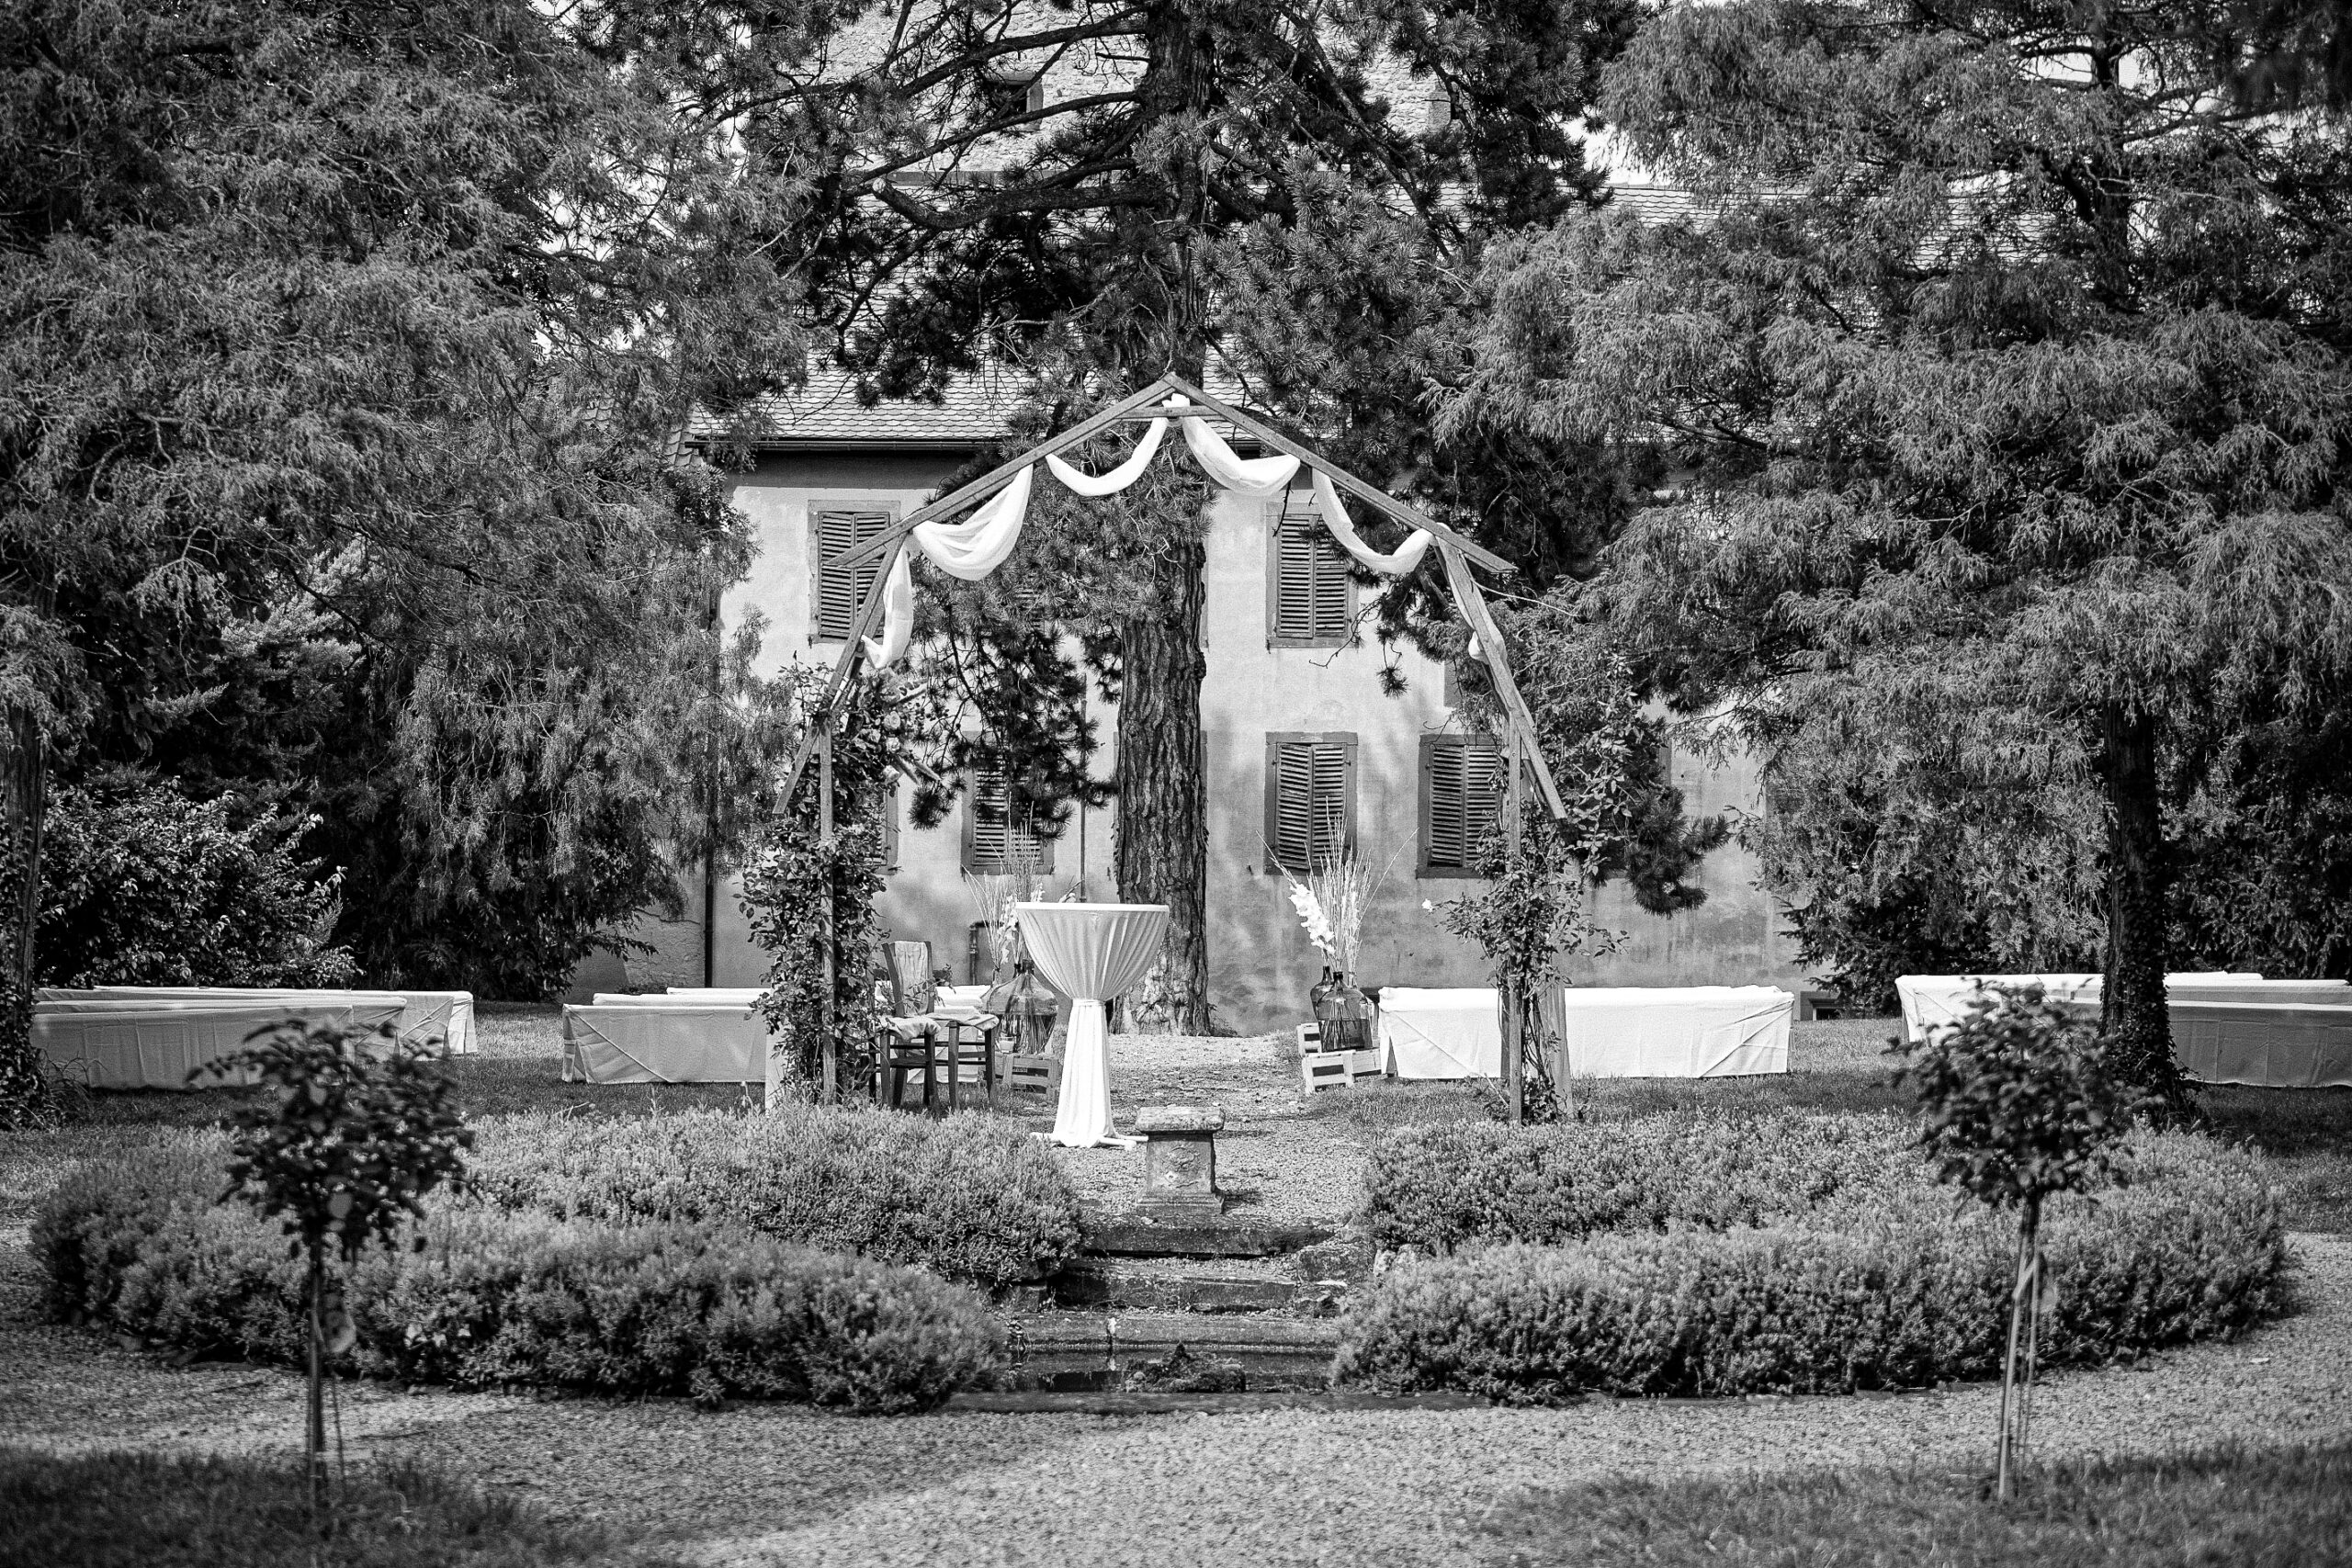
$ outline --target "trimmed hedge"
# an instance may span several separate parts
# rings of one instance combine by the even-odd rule
[[[507,1208],[605,1221],[729,1224],[786,1241],[893,1262],[920,1265],[945,1277],[989,1288],[1041,1279],[1058,1270],[1080,1245],[1078,1197],[1063,1166],[1042,1145],[977,1116],[933,1120],[874,1111],[794,1107],[774,1115],[746,1117],[713,1111],[604,1122],[537,1113],[481,1122],[469,1171],[479,1194]]]
[[[1828,1189],[1809,1215],[1772,1200],[1769,1163],[1741,1164],[1721,1212],[1759,1214],[1766,1223],[1714,1225],[1678,1209],[1671,1190],[1643,1200],[1628,1185],[1563,1178],[1563,1170],[1623,1172],[1601,1161],[1556,1160],[1487,1212],[1534,1231],[1548,1226],[1584,1238],[1549,1247],[1517,1240],[1396,1264],[1343,1325],[1336,1377],[1394,1390],[1458,1389],[1524,1404],[1590,1390],[1629,1395],[1845,1392],[1993,1376],[1999,1368],[2016,1242],[2013,1217],[1962,1202],[1931,1184],[1916,1154],[1899,1148],[1880,1171],[1783,1168],[1788,1191]],[[2088,1197],[2053,1202],[2043,1233],[2058,1304],[2043,1334],[2043,1364],[2086,1363],[2154,1346],[2233,1334],[2278,1309],[2287,1258],[2278,1205],[2247,1156],[2199,1137],[2138,1132],[2126,1145],[2113,1184]],[[1442,1201],[1422,1174],[1425,1143],[1406,1160],[1422,1224],[1458,1228],[1476,1200]],[[1745,1148],[1816,1149],[1810,1130],[1780,1128]],[[1544,1129],[1521,1134],[1521,1144],[1581,1152],[1584,1145]],[[1695,1183],[1663,1162],[1655,1169],[1676,1189]],[[1460,1180],[1492,1179],[1491,1164],[1462,1171]],[[1604,1129],[1642,1144],[1630,1122]],[[1595,1213],[1618,1217],[1614,1229],[1589,1224]]]
[[[1601,1233],[1651,1231],[1688,1225],[1714,1230],[1806,1220],[1875,1201],[1930,1180],[1909,1121],[1894,1114],[1828,1114],[1784,1111],[1748,1117],[1696,1112],[1636,1119],[1516,1126],[1488,1122],[1400,1129],[1374,1148],[1366,1176],[1366,1222],[1376,1245],[1444,1252],[1473,1242],[1565,1243]]]
[[[346,1294],[358,1342],[336,1365],[345,1373],[466,1385],[525,1384],[627,1394],[684,1393],[708,1404],[730,1395],[811,1402],[879,1413],[927,1408],[988,1374],[1001,1356],[1001,1332],[978,1296],[916,1269],[820,1252],[738,1230],[668,1224],[616,1224],[429,1200],[421,1251],[371,1252],[352,1271]],[[187,1134],[137,1162],[93,1164],[68,1179],[41,1204],[31,1231],[32,1249],[48,1272],[51,1312],[194,1351],[300,1364],[304,1273],[279,1231],[241,1206],[220,1202],[226,1140],[218,1134]]]

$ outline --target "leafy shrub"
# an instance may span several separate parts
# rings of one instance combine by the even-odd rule
[[[1719,1226],[1665,1204],[1618,1203],[1624,1225],[1587,1227],[1567,1246],[1505,1244],[1397,1264],[1344,1325],[1337,1375],[1396,1389],[1455,1388],[1516,1402],[1543,1401],[1584,1389],[1632,1394],[1838,1392],[1986,1376],[2000,1367],[2015,1246],[2008,1218],[1974,1206],[1956,1212],[1914,1156],[1875,1183],[1842,1182],[1842,1199],[1812,1214],[1759,1201],[1768,1183],[1745,1167],[1740,1190],[1754,1216]],[[2057,1299],[2041,1353],[2052,1363],[2097,1361],[2128,1350],[2233,1333],[2278,1309],[2286,1255],[2278,1207],[2249,1159],[2199,1137],[2138,1132],[2123,1145],[2107,1185],[2090,1196],[2052,1201],[2044,1240]],[[1510,1213],[1581,1219],[1603,1207],[1529,1203]]]
[[[883,1413],[924,1408],[986,1374],[999,1355],[999,1331],[979,1298],[918,1270],[819,1252],[731,1228],[569,1219],[429,1199],[417,1250],[368,1252],[349,1271],[346,1294],[356,1343],[334,1362],[344,1372],[473,1386],[514,1383],[619,1393],[688,1393],[707,1403],[731,1395],[800,1400]],[[50,1311],[184,1348],[292,1364],[303,1356],[305,1269],[275,1229],[240,1208],[218,1203],[226,1144],[216,1134],[188,1134],[137,1162],[90,1165],[44,1201],[32,1228],[32,1249],[47,1271]]]
[[[1079,1240],[1077,1194],[1060,1163],[1040,1145],[980,1118],[921,1119],[872,1111],[802,1106],[758,1118],[701,1111],[627,1122],[591,1122],[537,1113],[483,1122],[469,1171],[480,1195],[510,1208],[540,1210],[559,1217],[733,1224],[783,1240],[926,1268],[949,1279],[991,1287],[1048,1276],[1075,1252]]]
[[[1898,1116],[1784,1112],[1750,1117],[1701,1113],[1532,1126],[1475,1122],[1400,1129],[1374,1148],[1366,1179],[1365,1217],[1377,1245],[1447,1251],[1474,1241],[1569,1242],[1599,1233],[1767,1224],[1868,1201],[1894,1185],[1927,1183],[1910,1123]]]
[[[348,951],[325,944],[339,912],[339,876],[297,857],[292,846],[314,824],[264,817],[240,825],[227,799],[193,803],[164,784],[141,782],[59,789],[44,818],[42,845],[43,899],[36,949],[42,985],[337,987],[349,984],[356,968]]]

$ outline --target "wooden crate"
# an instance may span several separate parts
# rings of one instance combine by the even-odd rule
[[[998,1057],[998,1085],[1001,1091],[1051,1099],[1059,1091],[1060,1062],[1044,1055],[1005,1054]]]

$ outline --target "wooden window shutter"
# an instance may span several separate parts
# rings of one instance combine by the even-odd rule
[[[894,513],[882,507],[812,507],[814,581],[812,637],[822,639],[846,639],[850,634],[864,599],[881,569],[884,555],[878,554],[847,569],[835,569],[831,564],[854,547],[884,534],[895,524]]]
[[[1014,870],[1014,861],[1024,856],[1033,859],[1035,872],[1049,875],[1053,871],[1053,840],[1036,835],[1012,818],[1007,770],[1001,758],[976,766],[971,773],[967,798],[964,869],[977,874],[1003,874]]]
[[[1270,547],[1272,576],[1269,591],[1269,639],[1276,646],[1333,646],[1344,644],[1352,631],[1353,596],[1345,555],[1317,515],[1281,506],[1269,506],[1267,512],[1271,532]]]
[[[979,874],[998,874],[1005,871],[1011,830],[1008,787],[1004,771],[999,763],[988,763],[973,770],[967,792],[965,869]]]
[[[888,870],[896,870],[899,863],[899,831],[900,793],[898,781],[893,779],[879,792],[878,807],[883,867]]]
[[[1474,872],[1482,842],[1497,819],[1508,784],[1501,749],[1489,738],[1438,735],[1422,737],[1420,795],[1421,836],[1420,872],[1426,875],[1461,875]]]
[[[1268,737],[1266,840],[1274,864],[1297,875],[1352,851],[1355,829],[1354,774],[1356,742],[1353,735],[1277,735]]]

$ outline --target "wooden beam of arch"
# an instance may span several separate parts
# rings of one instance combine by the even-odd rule
[[[1466,562],[1452,547],[1442,542],[1440,547],[1459,613],[1480,640],[1483,657],[1513,731],[1510,738],[1514,773],[1520,766],[1531,764],[1549,811],[1556,820],[1566,817],[1564,801],[1540,745],[1531,713],[1509,667],[1508,649]]]
[[[826,563],[836,570],[853,567],[872,556],[882,557],[777,802],[778,810],[787,807],[841,698],[881,609],[888,576],[914,528],[985,501],[1041,458],[1075,446],[1171,393],[1255,434],[1261,441],[1331,478],[1335,484],[1409,526],[1425,529],[1437,539],[1461,613],[1497,657],[1487,662],[1512,721],[1521,728],[1548,806],[1555,818],[1566,815],[1560,795],[1535,740],[1532,721],[1505,664],[1504,646],[1467,566],[1472,560],[1506,575],[1514,570],[1510,563],[1403,502],[1397,501],[1346,470],[1330,464],[1250,415],[1174,376],[1162,376],[1072,427],[910,513],[888,530]]]

